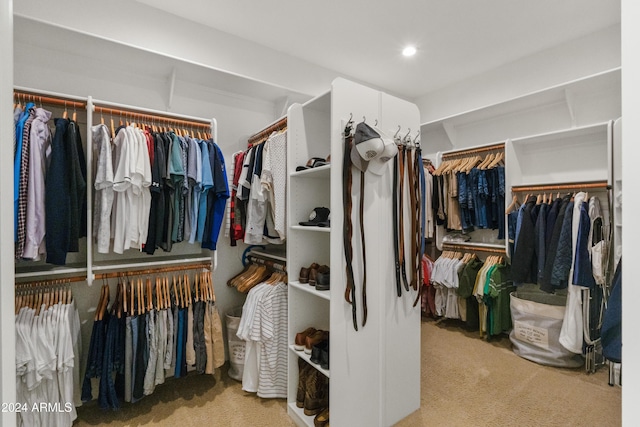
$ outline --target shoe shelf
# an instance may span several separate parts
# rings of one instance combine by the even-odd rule
[[[290,227],[291,229],[309,231],[331,233],[331,228],[329,227],[307,226],[295,225]]]
[[[304,414],[304,409],[297,407],[295,402],[288,402],[288,412],[291,417],[294,418],[294,422],[298,425],[304,425],[314,427],[314,420],[315,416],[308,416]]]
[[[331,164],[326,165],[300,171],[295,171],[290,173],[290,177],[296,177],[314,179],[330,179]]]
[[[319,364],[314,363],[310,361],[311,355],[308,354],[303,351],[299,351],[295,349],[294,345],[289,345],[289,347],[290,351],[307,362],[313,367],[324,375],[328,378],[330,378],[330,371],[331,370],[322,368]]]
[[[322,291],[317,290],[314,286],[307,284],[300,283],[298,280],[294,282],[289,282],[289,286],[303,291],[324,299],[330,300],[330,290]]]

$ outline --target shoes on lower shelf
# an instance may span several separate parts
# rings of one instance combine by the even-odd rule
[[[308,416],[317,415],[329,406],[329,379],[324,375],[315,369],[313,369],[307,373],[304,403],[303,406],[304,414]]]
[[[313,346],[321,342],[329,339],[329,331],[317,330],[314,334],[308,335],[305,339],[305,344],[304,353],[311,355],[312,350]]]
[[[319,365],[324,369],[329,369],[329,340],[325,340],[313,346],[311,354],[310,362]]]
[[[294,349],[298,351],[303,351],[305,347],[307,337],[313,334],[318,331],[314,327],[309,327],[303,331],[296,334],[295,339],[294,345]]]
[[[303,267],[301,268],[299,278],[299,282],[303,284],[308,284],[312,270],[315,270],[314,275],[314,281],[315,279],[315,275],[317,274],[317,270],[320,266],[318,264],[314,262],[308,267]]]
[[[299,357],[298,361],[299,367],[299,378],[296,399],[296,406],[303,409],[305,399],[307,378],[310,372],[315,370],[312,366],[303,359]]]
[[[316,290],[321,291],[330,290],[330,270],[328,266],[324,265],[319,267],[317,272],[316,279]]]
[[[329,408],[327,407],[317,414],[314,419],[314,426],[317,427],[329,427]]]

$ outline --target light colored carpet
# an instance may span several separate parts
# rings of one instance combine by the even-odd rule
[[[621,426],[621,388],[608,386],[608,373],[605,366],[593,375],[586,375],[582,369],[574,370],[545,367],[520,358],[511,351],[509,340],[505,337],[488,342],[478,338],[476,332],[466,332],[456,321],[447,321],[437,324],[431,319],[422,322],[422,367],[421,408],[397,424],[401,427],[427,426]],[[225,369],[214,376],[202,376],[191,374],[186,378],[176,380],[172,379],[157,387],[154,394],[135,404],[127,404],[119,411],[102,411],[94,401],[79,408],[79,417],[74,426],[108,425],[113,426],[161,425],[166,426],[293,426],[286,412],[286,402],[281,399],[262,399],[242,391],[241,384],[229,378]]]

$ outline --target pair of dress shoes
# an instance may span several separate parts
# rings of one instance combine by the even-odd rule
[[[302,267],[300,271],[299,282],[304,284],[308,284],[316,287],[317,290],[330,290],[330,268],[326,265],[320,265],[314,262],[308,267]]]

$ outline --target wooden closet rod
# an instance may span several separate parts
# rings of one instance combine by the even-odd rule
[[[190,120],[168,117],[169,116],[154,115],[137,112],[134,110],[119,109],[97,106],[96,104],[95,108],[95,112],[117,116],[122,116],[136,118],[152,122],[169,123],[182,126],[204,128],[211,130],[211,122],[198,122]]]
[[[126,276],[135,276],[151,274],[157,274],[180,271],[203,269],[211,269],[211,263],[197,263],[199,264],[182,265],[166,267],[162,267],[153,269],[146,269],[129,271],[119,272],[101,273],[95,275],[95,280],[103,279],[116,278]]]
[[[503,143],[493,145],[464,150],[454,152],[446,153],[442,154],[442,160],[444,160],[452,157],[461,156],[466,156],[483,152],[498,150],[504,150],[505,144]]]
[[[506,253],[505,249],[487,248],[475,246],[452,244],[443,243],[443,250],[459,252],[463,251],[470,252],[479,252],[492,253],[504,255]]]
[[[86,276],[75,276],[73,277],[61,278],[51,279],[37,280],[33,280],[26,282],[19,282],[15,283],[15,288],[25,288],[47,286],[58,285],[62,285],[73,282],[80,282],[88,280]]]
[[[252,263],[262,264],[266,266],[282,272],[286,272],[286,266],[285,264],[277,263],[273,261],[267,260],[257,257],[254,255],[249,255],[248,258]]]
[[[253,146],[253,145],[261,143],[263,138],[270,135],[273,132],[279,131],[287,127],[287,119],[288,118],[284,117],[261,131],[255,134],[248,138],[248,143],[249,147]]]
[[[86,109],[86,102],[81,102],[63,98],[59,98],[48,96],[42,96],[36,93],[33,93],[14,90],[14,96],[21,97],[27,101],[38,102],[42,104],[46,104],[66,107],[69,108],[77,108]]]
[[[556,191],[569,190],[592,189],[602,189],[604,190],[609,188],[608,181],[592,181],[594,182],[568,183],[552,185],[515,186],[512,186],[512,192],[516,193],[519,192],[533,192]]]

